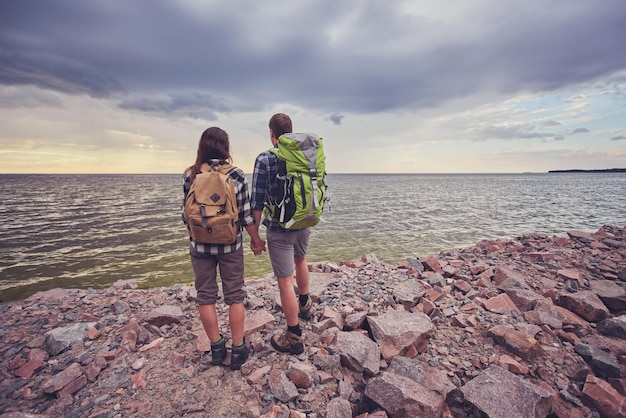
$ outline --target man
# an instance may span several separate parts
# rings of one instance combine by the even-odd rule
[[[274,274],[277,278],[283,312],[287,323],[287,329],[271,338],[271,344],[277,351],[299,354],[304,351],[304,339],[299,322],[299,317],[306,320],[310,319],[312,302],[309,293],[309,276],[307,263],[305,258],[310,236],[310,229],[286,230],[272,219],[263,219],[263,223],[266,227],[266,237],[269,254]],[[270,151],[266,151],[259,154],[255,161],[252,184],[251,199],[252,214],[257,228],[260,224],[264,207],[270,201],[268,197],[275,201],[279,193],[276,177],[278,169],[278,157]],[[279,113],[272,116],[269,122],[270,138],[273,146],[277,147],[278,138],[283,134],[292,132],[292,123],[290,117],[285,114]],[[297,298],[293,286],[294,267],[299,296]]]

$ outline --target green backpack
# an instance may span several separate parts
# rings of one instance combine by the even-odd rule
[[[327,190],[325,164],[325,158],[322,138],[312,133],[285,133],[278,138],[278,147],[268,150],[278,156],[279,164],[277,177],[278,188],[282,191],[280,197],[275,202],[268,198],[264,211],[264,217],[278,223],[285,229],[293,230],[316,226],[320,220],[324,205],[327,200],[326,194]]]

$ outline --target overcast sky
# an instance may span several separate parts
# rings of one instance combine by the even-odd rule
[[[623,0],[504,1],[500,0],[398,1],[366,0],[214,1],[186,0],[0,0],[0,173],[180,173],[194,161],[201,132],[212,125],[228,131],[235,164],[251,173],[255,156],[270,146],[267,122],[276,111],[290,114],[296,131],[316,132],[324,138],[329,172],[480,173],[543,172],[553,169],[600,169],[626,166],[626,4]]]

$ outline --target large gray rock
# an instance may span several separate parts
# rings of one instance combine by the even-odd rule
[[[268,380],[269,387],[271,392],[274,397],[282,402],[287,403],[295,399],[299,394],[299,393],[294,383],[290,381],[282,370],[275,369],[270,372]]]
[[[626,309],[626,289],[614,281],[606,280],[600,280],[596,281],[591,281],[590,283],[592,291],[594,291],[606,306],[613,312],[620,312]]]
[[[416,360],[401,356],[397,356],[393,358],[386,371],[395,374],[406,377],[439,394],[445,399],[450,392],[456,389],[456,387],[444,372],[421,362]]]
[[[376,343],[361,333],[356,332],[338,332],[336,339],[333,345],[329,346],[329,350],[334,354],[338,354],[343,365],[354,371],[361,372],[371,375],[375,375],[379,373],[380,369],[380,349]]]
[[[609,310],[600,299],[595,292],[589,291],[580,291],[573,294],[562,294],[559,298],[559,305],[566,308],[580,316],[586,320],[592,322],[598,322],[610,316]]]
[[[417,280],[406,280],[401,282],[395,283],[390,286],[392,289],[394,298],[398,303],[403,305],[405,309],[409,310],[418,303],[420,299],[424,294],[423,286]]]
[[[157,326],[170,325],[170,324],[179,323],[184,316],[182,310],[179,306],[169,305],[164,305],[156,308],[144,317],[144,321]]]
[[[533,384],[498,366],[492,365],[460,389],[465,399],[490,418],[545,418],[552,411],[553,396],[550,392]]]
[[[503,290],[512,288],[527,289],[528,287],[526,284],[525,276],[521,273],[516,270],[513,266],[500,266],[495,269],[493,279],[497,286]]]
[[[57,355],[70,348],[78,344],[82,344],[88,329],[95,326],[96,322],[91,322],[87,323],[77,323],[64,327],[56,328],[47,332],[46,335],[46,341],[47,351],[52,355]]]
[[[621,240],[617,240],[608,238],[603,240],[603,243],[611,247],[618,248],[626,248],[626,241]]]
[[[397,417],[440,417],[442,413],[443,407],[445,400],[440,394],[406,377],[389,372],[384,372],[379,376],[372,379],[367,383],[365,390],[365,395],[370,399],[382,407],[390,416]]]
[[[326,418],[352,418],[353,416],[351,404],[348,400],[340,397],[337,397],[328,402],[326,410]]]
[[[542,300],[538,300],[532,310],[524,312],[524,317],[529,323],[541,326],[542,325],[547,325],[554,329],[561,329],[563,325],[563,315],[549,299],[545,298]]]
[[[505,292],[513,302],[517,306],[520,311],[525,312],[534,309],[538,302],[547,299],[542,296],[538,294],[531,290],[515,288],[509,288],[505,290]]]
[[[344,321],[344,329],[349,330],[355,330],[361,327],[365,320],[368,312],[356,312],[347,316]]]
[[[378,343],[382,355],[385,360],[389,360],[395,356],[402,353],[411,346],[419,347],[426,343],[430,337],[434,332],[435,328],[428,316],[422,313],[413,313],[401,311],[390,311],[383,315],[376,317],[368,317],[367,320],[370,326],[374,340]]]
[[[626,314],[618,317],[608,318],[598,323],[597,330],[604,335],[624,339],[626,339]]]
[[[620,365],[615,355],[604,351],[596,347],[586,344],[578,344],[574,346],[574,351],[582,357],[593,370],[596,375],[602,378],[620,377],[621,370]]]

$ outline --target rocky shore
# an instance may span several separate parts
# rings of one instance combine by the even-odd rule
[[[239,372],[210,364],[209,344],[198,317],[193,287],[177,285],[166,288],[139,289],[132,280],[120,282],[105,290],[57,289],[33,295],[24,301],[0,305],[0,417],[285,417],[626,417],[626,228],[607,224],[594,233],[571,231],[562,237],[533,234],[510,240],[481,241],[472,247],[408,260],[398,264],[379,262],[373,254],[339,264],[321,263],[310,265],[314,316],[305,324],[306,350],[296,357],[272,351],[268,339],[284,325],[276,281],[271,277],[246,283],[246,337],[253,353]],[[225,305],[219,303],[220,323],[227,324]]]

